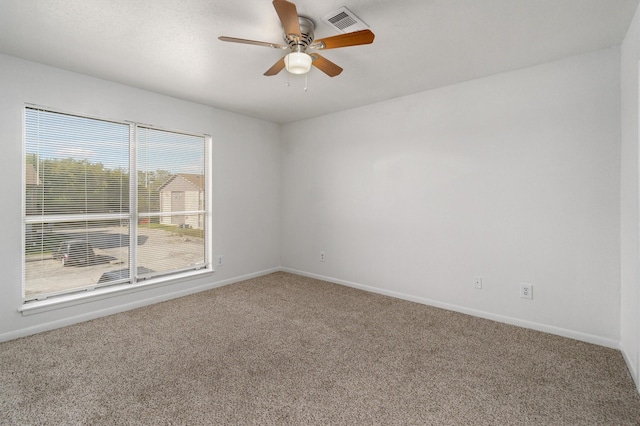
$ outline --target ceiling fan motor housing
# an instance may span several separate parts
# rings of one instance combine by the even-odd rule
[[[292,51],[297,52],[306,52],[307,48],[310,46],[314,39],[314,35],[315,23],[309,18],[301,16],[298,16],[298,21],[299,21],[301,37],[292,37],[284,35],[285,42],[289,45]]]

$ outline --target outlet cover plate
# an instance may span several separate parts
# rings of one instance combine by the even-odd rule
[[[533,299],[533,285],[531,284],[525,283],[521,283],[520,286],[520,297],[522,298],[529,299]]]

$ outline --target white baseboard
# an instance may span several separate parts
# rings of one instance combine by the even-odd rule
[[[478,310],[411,295],[373,287],[361,284],[338,279],[288,268],[282,268],[283,271],[350,287],[359,289],[400,299],[419,303],[486,319],[561,336],[585,342],[619,350],[620,345],[618,340],[612,339],[548,325]]]
[[[620,351],[626,363],[630,373],[633,379],[637,389],[640,393],[640,380],[639,373],[636,367],[636,364],[631,358],[624,347],[620,346]]]
[[[6,341],[102,317],[177,298],[280,271],[292,273],[392,297],[462,313],[499,322],[549,333],[619,350],[621,349],[619,341],[598,336],[524,320],[491,313],[456,305],[393,291],[381,289],[361,284],[288,268],[276,267],[219,281],[215,281],[202,285],[135,301],[127,304],[119,305],[70,317],[0,334],[0,342]],[[624,357],[638,386],[638,375],[624,351],[622,351]]]
[[[177,291],[167,293],[157,296],[142,299],[132,302],[82,314],[36,325],[0,334],[0,342],[7,341],[71,325],[90,320],[138,308],[173,299],[220,287],[253,278],[255,278],[275,272],[281,271],[281,268],[277,267],[218,281],[212,281],[206,284]],[[117,296],[117,294],[112,294],[111,297]]]

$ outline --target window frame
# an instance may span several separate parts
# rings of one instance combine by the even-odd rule
[[[22,109],[22,126],[23,136],[22,144],[21,215],[22,219],[21,234],[22,265],[21,286],[22,305],[19,310],[23,315],[60,304],[65,305],[79,303],[89,298],[94,299],[139,289],[142,286],[164,285],[182,281],[187,278],[208,274],[214,272],[212,249],[212,136],[207,134],[179,130],[127,120],[117,120],[33,104],[25,103]],[[95,213],[27,216],[27,174],[25,158],[27,154],[27,135],[26,116],[29,109],[73,116],[81,118],[126,125],[129,129],[128,163],[129,167],[129,213]],[[149,276],[145,275],[138,277],[136,271],[138,230],[140,218],[167,215],[171,217],[172,213],[138,213],[138,185],[139,181],[138,170],[138,128],[148,129],[201,138],[204,144],[204,203],[201,210],[180,213],[203,215],[204,229],[204,263],[197,266],[169,271]],[[129,221],[129,263],[130,277],[105,284],[90,284],[72,289],[26,296],[26,256],[27,228],[35,224],[67,222],[72,221],[95,221],[104,219]]]

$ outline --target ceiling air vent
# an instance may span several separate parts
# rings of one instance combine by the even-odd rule
[[[367,25],[348,9],[344,6],[339,9],[331,13],[323,18],[323,21],[334,27],[343,33],[348,33],[360,30],[369,29],[368,25]]]

